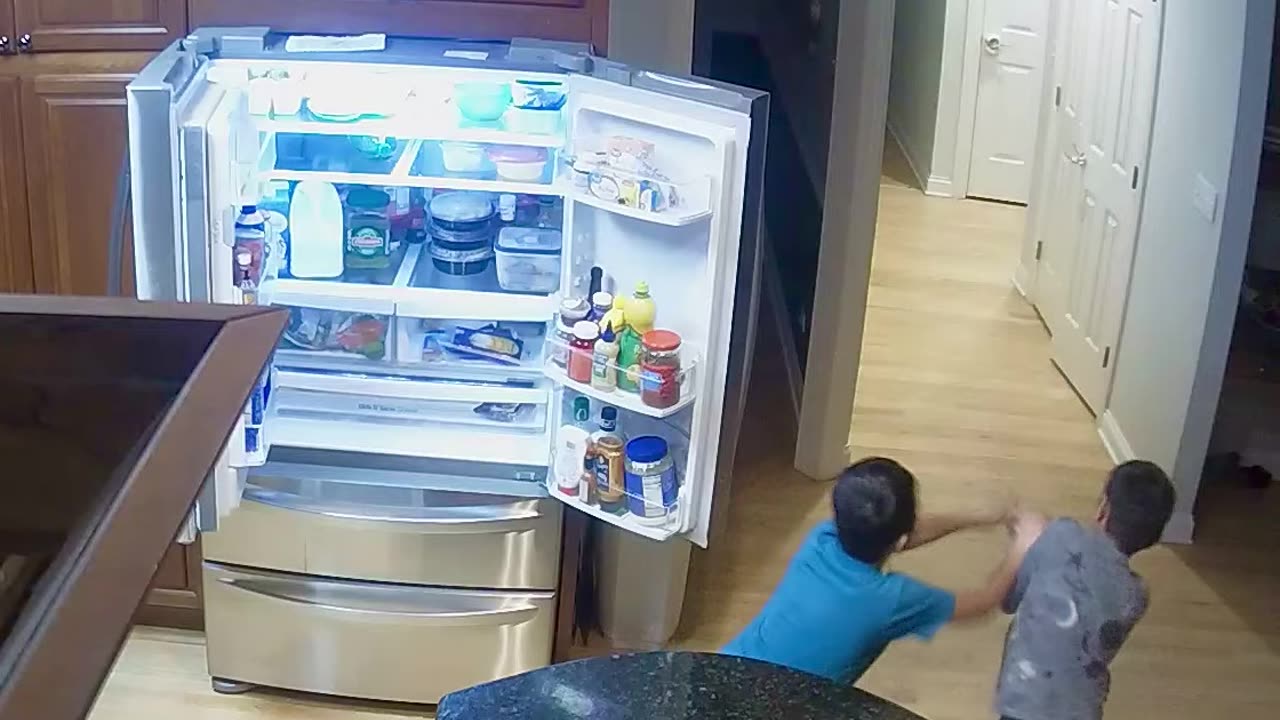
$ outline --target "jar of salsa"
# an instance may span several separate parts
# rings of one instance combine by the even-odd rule
[[[570,379],[576,382],[587,384],[591,383],[594,352],[594,346],[599,334],[598,324],[588,321],[580,321],[574,325],[574,338],[570,344],[567,365],[567,374]]]
[[[673,407],[680,401],[682,377],[680,356],[681,338],[677,333],[667,330],[653,330],[643,334],[642,341],[640,394],[643,403],[651,407],[662,409]]]

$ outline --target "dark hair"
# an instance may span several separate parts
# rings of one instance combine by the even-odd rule
[[[1115,467],[1109,475],[1103,494],[1108,507],[1105,529],[1123,553],[1132,555],[1156,544],[1172,514],[1176,498],[1174,486],[1165,472],[1155,464],[1145,461],[1130,461]]]
[[[852,557],[877,566],[890,555],[901,538],[912,533],[916,519],[916,479],[910,472],[894,460],[880,457],[862,459],[849,467],[837,478],[832,497],[834,516],[839,539],[844,550]]]

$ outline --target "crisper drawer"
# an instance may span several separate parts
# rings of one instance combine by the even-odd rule
[[[209,673],[217,678],[302,691],[400,702],[436,703],[449,692],[544,666],[550,661],[554,630],[555,594],[550,592],[488,592],[337,581],[274,573],[239,570],[208,562],[204,563],[203,584]]]
[[[304,479],[255,476],[246,490],[243,504],[224,521],[217,532],[203,537],[204,556],[208,560],[246,566],[351,579],[493,589],[554,589],[558,584],[562,506],[548,498],[522,498]]]

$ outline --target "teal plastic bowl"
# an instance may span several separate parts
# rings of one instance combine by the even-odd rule
[[[509,84],[485,82],[469,82],[456,84],[454,98],[462,117],[475,122],[492,122],[500,119],[512,103],[512,96]]]

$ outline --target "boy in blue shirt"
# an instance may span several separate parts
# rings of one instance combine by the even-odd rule
[[[891,554],[916,548],[962,529],[1003,524],[1014,520],[1007,508],[972,517],[929,515],[917,517],[916,478],[897,462],[884,458],[867,458],[848,467],[837,480],[833,492],[834,521],[824,522],[812,531],[792,561],[779,586],[758,616],[721,652],[771,662],[847,683],[856,681],[882,653],[888,643],[910,634],[927,640],[947,623],[976,619],[996,610],[1013,585],[1031,533],[1015,525],[1008,554],[982,587],[958,594],[936,588],[905,575],[883,571]]]

